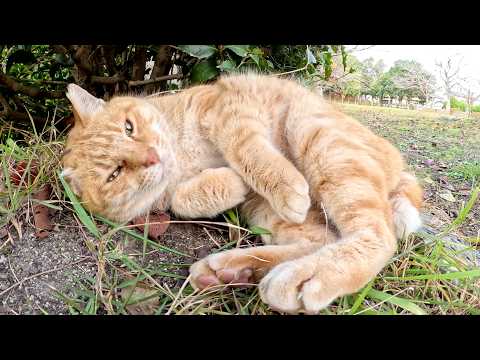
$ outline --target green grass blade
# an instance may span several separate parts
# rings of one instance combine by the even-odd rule
[[[480,277],[480,269],[475,270],[454,272],[439,274],[420,275],[416,276],[394,277],[385,277],[382,279],[389,280],[400,280],[404,281],[417,280],[443,280],[464,279],[468,278],[472,279]]]
[[[371,282],[369,282],[357,297],[355,300],[355,301],[350,310],[349,314],[355,314],[355,313],[362,303],[370,289],[372,288],[374,281],[373,279]]]
[[[73,192],[63,177],[59,172],[58,176],[64,188],[67,195],[71,201],[75,211],[82,222],[93,235],[98,238],[100,237],[100,233],[97,228],[95,224],[82,206]]]
[[[382,292],[374,289],[370,289],[367,295],[373,299],[390,303],[398,306],[416,315],[426,315],[425,311],[415,304],[408,300],[397,296]]]
[[[441,237],[451,231],[455,229],[462,224],[473,207],[478,197],[478,195],[480,191],[480,187],[476,187],[472,192],[472,194],[467,202],[464,207],[460,210],[458,215],[456,219],[444,230],[437,236]]]

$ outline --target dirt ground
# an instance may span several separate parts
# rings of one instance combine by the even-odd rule
[[[8,247],[0,252],[0,314],[68,314],[68,307],[58,292],[74,298],[78,281],[87,277],[94,278],[98,270],[96,261],[86,244],[95,239],[83,232],[71,213],[58,212],[52,217],[56,229],[45,239],[37,239],[34,234],[34,227],[30,224],[21,224],[22,234],[20,238],[14,227],[8,228],[14,243],[9,242]],[[175,249],[192,257],[188,258],[174,254],[157,251],[148,253],[141,266],[157,263],[189,263],[207,255],[217,243],[222,244],[225,238],[221,231],[190,224],[171,224],[159,240],[159,244]],[[181,286],[188,275],[188,267],[168,268],[168,270],[179,275],[180,279],[158,277],[159,281],[173,288]],[[129,237],[118,234],[112,239],[119,245],[135,253],[141,252],[142,244]]]

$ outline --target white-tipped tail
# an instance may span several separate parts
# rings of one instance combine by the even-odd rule
[[[397,196],[390,200],[392,205],[393,213],[393,218],[395,226],[395,230],[397,238],[400,239],[407,236],[411,233],[419,229],[422,225],[420,214],[417,208],[414,207],[408,199],[407,197]]]

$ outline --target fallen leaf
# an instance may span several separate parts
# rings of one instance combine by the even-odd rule
[[[29,176],[24,178],[22,181],[22,178],[26,169],[28,165],[28,161],[22,161],[15,164],[13,168],[10,171],[10,178],[13,183],[18,186],[21,185],[25,188],[29,183],[31,184],[38,174],[38,164],[35,160],[30,163]],[[21,181],[23,182],[20,184]]]
[[[148,237],[153,240],[159,240],[160,236],[165,233],[169,225],[170,217],[167,213],[153,213],[149,215],[148,220],[149,227],[148,228]],[[147,217],[144,216],[135,218],[132,222],[135,225],[137,225],[136,228],[138,230],[143,234],[145,225],[147,222]]]
[[[33,203],[33,214],[35,227],[36,231],[35,234],[38,239],[42,239],[48,236],[51,230],[53,230],[53,225],[51,222],[49,215],[48,207],[45,206],[38,203]],[[51,191],[50,185],[46,185],[33,195],[34,199],[42,201],[49,199]]]
[[[138,282],[136,287],[131,286],[123,288],[121,291],[121,297],[123,301],[128,301],[125,307],[128,313],[134,315],[150,315],[154,314],[159,304],[159,297],[154,295],[157,293],[157,290],[147,287],[143,287]]]
[[[448,178],[445,176],[440,176],[439,179],[440,186],[441,186],[448,189],[448,190],[455,191],[455,189],[449,182]]]
[[[428,166],[432,166],[434,162],[434,160],[430,159],[428,159],[424,161],[424,164]]]
[[[455,202],[456,200],[451,192],[452,191],[447,190],[446,191],[440,192],[439,195],[441,198],[447,201],[451,202]]]

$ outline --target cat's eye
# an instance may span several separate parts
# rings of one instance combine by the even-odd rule
[[[130,120],[127,119],[125,122],[125,131],[127,135],[127,136],[131,136],[133,132],[133,125]]]
[[[122,167],[120,166],[118,166],[115,170],[109,177],[107,181],[107,182],[111,182],[112,181],[118,177],[121,171]]]

